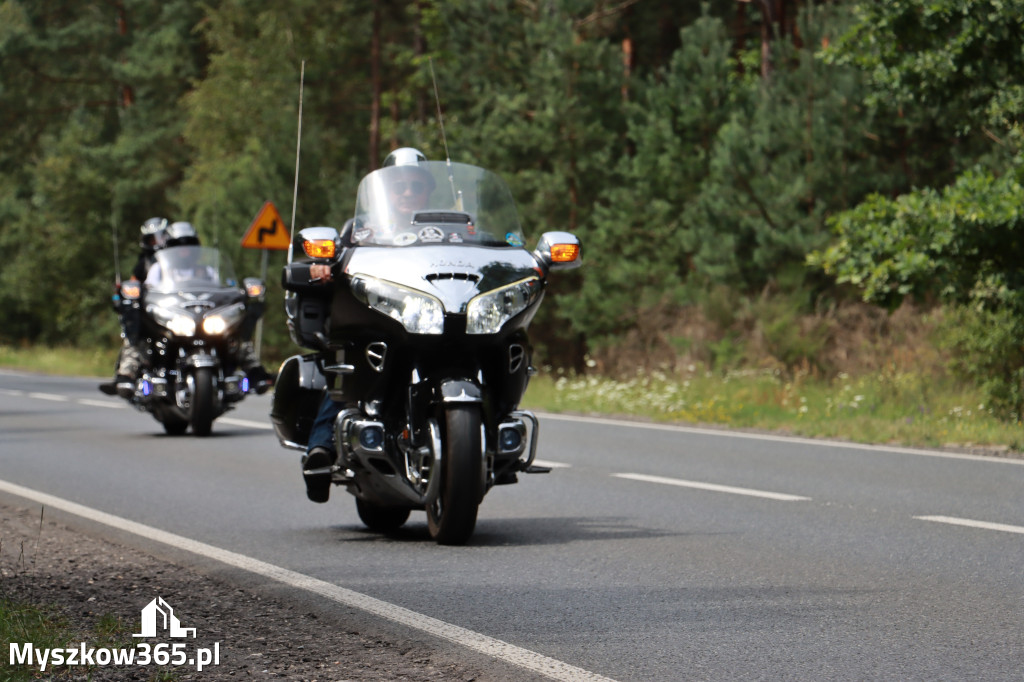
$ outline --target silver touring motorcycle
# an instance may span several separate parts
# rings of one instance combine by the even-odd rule
[[[534,251],[526,250],[515,204],[506,183],[492,172],[468,164],[420,161],[414,166],[389,166],[368,174],[359,185],[355,215],[341,230],[318,226],[301,230],[293,240],[294,261],[285,267],[286,308],[292,340],[315,353],[291,357],[282,364],[275,387],[271,417],[282,446],[304,451],[325,392],[339,409],[332,425],[336,460],[331,469],[332,482],[355,496],[358,515],[370,529],[386,533],[403,525],[413,510],[425,510],[431,537],[441,544],[464,544],[474,531],[479,505],[491,486],[516,483],[518,473],[546,473],[548,469],[534,465],[538,433],[537,417],[518,407],[533,371],[527,328],[543,298],[549,272],[580,265],[580,241],[567,232],[545,232]],[[309,280],[310,263],[330,264],[333,280],[328,284]]]
[[[139,310],[145,350],[143,371],[136,381],[133,393],[124,397],[139,410],[150,413],[170,435],[182,435],[190,426],[197,437],[211,434],[213,421],[255,390],[236,360],[239,344],[250,337],[263,310],[265,287],[261,279],[247,278],[239,285],[228,256],[217,249],[190,244],[162,249],[156,253],[159,276],[144,288],[137,282],[123,282],[120,291],[120,306]]]

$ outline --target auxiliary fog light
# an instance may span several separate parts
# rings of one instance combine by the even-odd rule
[[[518,450],[521,446],[523,438],[519,430],[512,427],[505,427],[500,430],[499,435],[499,444],[501,451],[509,452]]]
[[[384,432],[382,427],[374,425],[362,428],[359,432],[359,441],[361,446],[368,450],[375,450],[381,447],[384,441]]]

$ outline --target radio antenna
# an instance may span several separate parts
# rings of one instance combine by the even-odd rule
[[[447,162],[450,166],[450,156],[448,148],[444,125],[443,116],[441,108],[438,88],[433,63],[432,55],[429,59],[430,70],[435,97],[435,101],[438,115],[438,119]]]
[[[301,61],[298,113],[298,119],[295,172],[291,221],[290,234],[287,262],[291,264],[293,255],[293,245],[296,213],[299,176],[301,142],[302,122],[303,100],[304,76],[305,59]]]
[[[119,253],[119,247],[117,221],[116,217],[112,211],[111,221],[115,271],[115,283],[120,288],[121,280]]]
[[[436,77],[433,64],[432,55],[429,59],[430,71],[435,97],[439,125],[445,152],[449,183],[451,187],[456,210],[462,210],[462,203],[459,191],[456,190],[455,185],[445,130]]]

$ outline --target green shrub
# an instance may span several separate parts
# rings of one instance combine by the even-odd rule
[[[951,371],[964,381],[977,385],[996,414],[1007,420],[1021,421],[1024,409],[1024,318],[1010,310],[1004,309],[993,311],[967,307],[960,307],[955,309],[943,327],[942,343],[952,350]]]

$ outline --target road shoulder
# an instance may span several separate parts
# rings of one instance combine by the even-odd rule
[[[120,619],[127,647],[134,643],[130,634],[141,632],[141,611],[157,596],[172,606],[183,627],[196,628],[195,640],[186,640],[189,648],[218,646],[220,664],[197,673],[192,665],[96,669],[96,679],[149,679],[163,669],[175,673],[175,679],[234,680],[247,676],[297,680],[507,680],[503,672],[489,672],[464,664],[422,642],[410,643],[384,638],[361,627],[357,617],[350,622],[303,599],[286,599],[272,589],[226,580],[230,573],[214,574],[92,534],[46,517],[45,509],[0,504],[0,597],[45,606],[65,616],[76,635],[74,643],[94,641],[97,625],[104,616]]]

